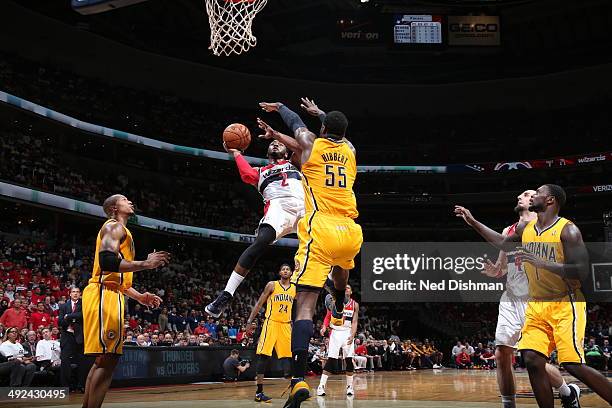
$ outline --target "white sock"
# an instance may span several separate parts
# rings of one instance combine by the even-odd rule
[[[505,408],[516,408],[515,395],[510,395],[512,396],[502,396],[502,407]]]
[[[324,374],[321,375],[320,384],[318,385],[325,387],[328,377],[328,375]]]
[[[232,296],[233,296],[236,290],[237,289],[244,279],[245,278],[237,273],[238,272],[233,271],[226,285],[225,291],[229,292]]]
[[[347,387],[353,385],[353,377],[352,375],[350,376],[346,376],[347,383]]]
[[[559,386],[558,390],[561,396],[570,396],[571,394],[571,390],[564,380],[561,386]]]

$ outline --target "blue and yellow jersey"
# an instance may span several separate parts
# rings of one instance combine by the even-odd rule
[[[358,216],[355,194],[353,188],[357,173],[356,159],[347,142],[343,141],[333,141],[326,138],[316,138],[309,159],[302,165],[303,183],[306,197],[305,202],[305,209],[307,214],[317,211],[332,215],[347,217],[354,219]]]
[[[522,234],[522,245],[530,252],[541,258],[551,262],[563,263],[565,259],[563,245],[561,241],[561,233],[563,229],[570,221],[560,216],[553,224],[544,230],[540,231],[536,225],[537,220],[531,221],[525,228]],[[579,280],[573,279],[566,279],[545,269],[534,267],[532,264],[525,262],[523,266],[529,282],[529,294],[532,299],[552,299],[561,297],[579,289],[581,285]]]
[[[281,284],[279,280],[274,283],[274,290],[267,300],[266,305],[266,310],[265,314],[266,318],[276,322],[287,323],[291,321],[293,301],[296,295],[296,286],[290,283],[289,287],[285,288]]]
[[[89,281],[89,283],[98,283],[123,292],[132,286],[133,272],[123,273],[116,273],[112,272],[104,274],[99,265],[99,254],[101,242],[101,233],[103,228],[110,222],[119,222],[113,219],[109,219],[102,226],[97,236],[96,243],[95,256],[93,266],[92,276]],[[120,250],[119,257],[128,261],[133,261],[135,257],[135,249],[132,235],[128,228],[121,224],[126,232],[126,236],[120,245]]]

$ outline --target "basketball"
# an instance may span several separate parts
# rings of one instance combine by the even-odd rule
[[[249,129],[244,125],[239,123],[235,123],[230,125],[224,130],[223,135],[223,140],[228,149],[235,149],[243,151],[249,146],[251,139],[251,135]]]

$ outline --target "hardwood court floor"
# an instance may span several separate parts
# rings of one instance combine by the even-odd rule
[[[406,372],[365,373],[356,375],[354,382],[355,396],[349,399],[344,394],[345,381],[343,376],[333,376],[328,380],[327,397],[315,397],[303,404],[303,408],[375,408],[392,407],[447,408],[452,407],[475,408],[497,408],[501,405],[494,371],[458,371],[454,369],[424,370]],[[253,401],[255,388],[254,381],[228,384],[216,383],[121,389],[112,389],[107,396],[103,407],[114,408],[126,407],[131,408],[221,408],[230,407],[234,408],[251,407],[259,405]],[[273,400],[271,404],[265,404],[266,407],[282,407],[287,396],[280,398],[289,381],[279,379],[266,380],[265,391]],[[11,403],[11,407],[51,406],[64,408],[81,407],[82,395],[72,393],[70,400],[59,405],[55,403],[35,404],[30,403],[26,405]],[[582,396],[581,401],[582,407],[608,407],[606,403],[596,395],[587,391]],[[517,373],[518,392],[530,392],[530,387],[526,373]],[[531,398],[518,398],[518,406],[524,408],[536,408],[535,400]],[[314,392],[320,378],[314,377],[307,380]],[[576,380],[567,376],[566,381],[571,382]],[[555,407],[560,407],[560,403],[557,399]]]

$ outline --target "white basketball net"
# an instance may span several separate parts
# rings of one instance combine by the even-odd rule
[[[252,33],[252,24],[256,14],[265,7],[267,0],[205,0],[211,31],[211,43],[210,48],[214,55],[220,56],[223,55],[228,56],[234,54],[240,54],[247,51],[256,45],[257,41],[256,37]]]

